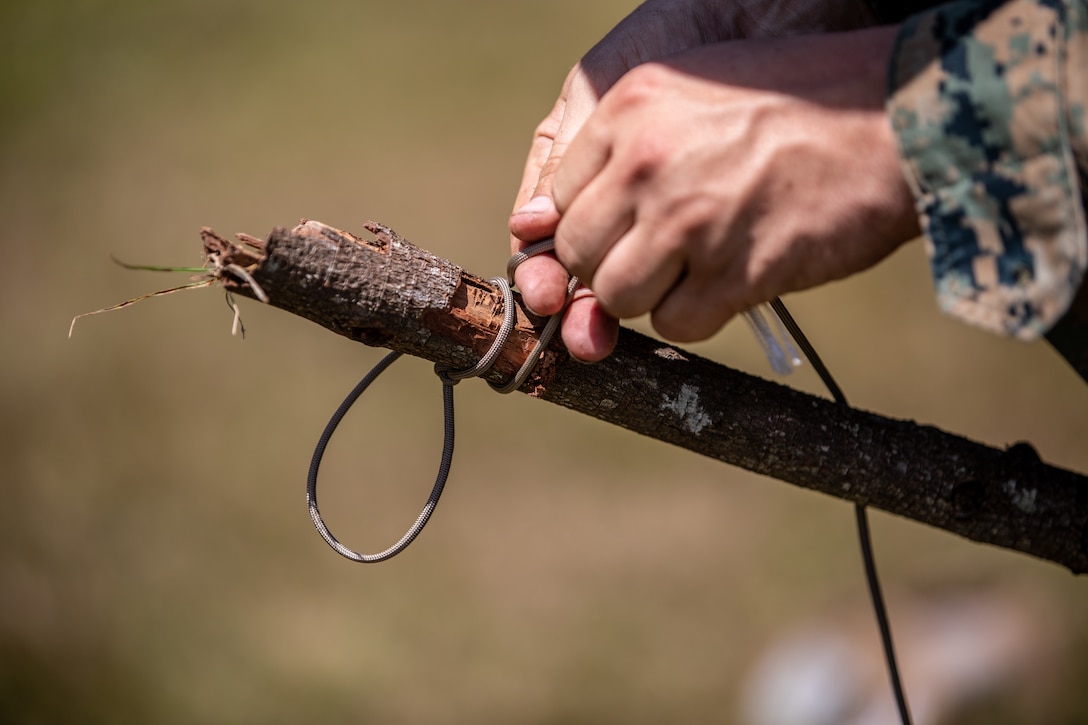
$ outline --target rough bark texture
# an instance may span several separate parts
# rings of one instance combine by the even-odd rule
[[[575,362],[554,342],[522,392],[752,471],[909,518],[979,541],[1023,552],[1063,565],[1076,573],[1088,572],[1088,477],[1042,463],[1028,443],[1000,450],[931,427],[838,406],[832,402],[731,369],[624,329],[615,353],[603,362],[589,366]],[[220,280],[228,289],[255,297],[254,281],[275,306],[307,318],[355,341],[396,350],[454,367],[471,366],[489,347],[502,318],[502,298],[492,284],[406,242],[386,227],[368,222],[377,239],[369,240],[311,221],[290,230],[276,228],[265,243],[252,243],[248,250],[204,230],[205,251],[219,264]],[[520,366],[542,321],[519,307],[517,328],[488,378],[502,383]],[[230,269],[246,269],[253,282]]]

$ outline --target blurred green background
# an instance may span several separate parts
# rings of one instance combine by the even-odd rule
[[[302,320],[243,300],[247,340],[230,337],[231,314],[217,290],[190,292],[81,321],[66,340],[70,317],[185,279],[119,269],[108,257],[153,264],[200,264],[199,227],[258,235],[306,217],[358,232],[371,217],[478,275],[500,272],[508,254],[505,225],[532,127],[549,109],[567,69],[635,3],[513,0],[380,2],[251,0],[41,0],[0,6],[0,210],[4,223],[0,436],[0,721],[18,723],[524,722],[569,723],[734,722],[749,673],[768,642],[814,617],[855,618],[877,652],[849,505],[688,454],[520,396],[499,396],[471,381],[459,387],[459,449],[445,499],[431,525],[404,556],[363,569],[337,557],[319,540],[304,510],[304,475],[316,436],[341,397],[383,352],[351,343]],[[856,406],[915,419],[999,446],[1029,439],[1049,462],[1088,472],[1088,389],[1046,345],[1025,346],[966,329],[936,313],[921,247],[916,243],[868,274],[787,300]],[[894,624],[910,603],[962,588],[1030,599],[1053,636],[1051,693],[1030,711],[1035,722],[1088,722],[1088,582],[1053,566],[874,512],[875,542]],[[347,420],[326,461],[322,502],[334,531],[357,549],[384,549],[414,517],[431,483],[440,441],[439,387],[425,362],[409,361],[390,372]],[[770,376],[743,324],[735,324],[696,351],[736,367]],[[820,392],[811,371],[801,371],[789,384]]]

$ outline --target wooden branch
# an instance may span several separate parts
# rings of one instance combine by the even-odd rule
[[[832,402],[725,367],[625,329],[613,356],[589,366],[573,361],[558,342],[552,344],[522,392],[751,471],[909,518],[979,541],[1031,554],[1081,573],[1088,571],[1088,477],[1043,463],[1025,442],[1002,451],[931,427],[838,406]],[[388,348],[454,367],[471,366],[489,347],[501,320],[502,297],[490,283],[406,242],[389,229],[373,222],[365,226],[377,236],[370,241],[310,220],[291,230],[275,229],[264,244],[247,236],[251,249],[233,244],[204,229],[205,249],[225,288],[255,298],[254,282],[274,305],[362,343]],[[488,378],[504,382],[521,364],[542,321],[525,311],[518,297],[517,328]]]

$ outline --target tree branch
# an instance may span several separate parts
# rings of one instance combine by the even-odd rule
[[[558,342],[552,343],[522,392],[745,469],[902,516],[982,542],[1031,554],[1081,573],[1088,571],[1088,477],[1042,463],[1031,446],[1023,442],[1003,451],[927,426],[838,406],[832,402],[731,369],[625,329],[614,354],[601,363],[586,365],[573,361]],[[228,242],[206,228],[202,233],[206,252],[226,289],[256,298],[255,282],[270,303],[366,345],[385,347],[454,367],[468,367],[487,351],[502,319],[502,297],[492,284],[406,242],[388,228],[372,222],[365,226],[377,236],[370,241],[310,220],[291,230],[275,229],[264,243],[247,236],[251,249]],[[525,311],[518,296],[517,327],[487,379],[506,381],[523,362],[542,320]]]

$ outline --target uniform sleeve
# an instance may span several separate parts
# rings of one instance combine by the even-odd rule
[[[1084,191],[1088,182],[1088,0],[963,0],[913,16],[902,25],[889,70],[888,111],[925,234],[939,305],[945,312],[984,329],[1032,340],[1047,331],[1065,312],[1081,284],[1088,256]]]

